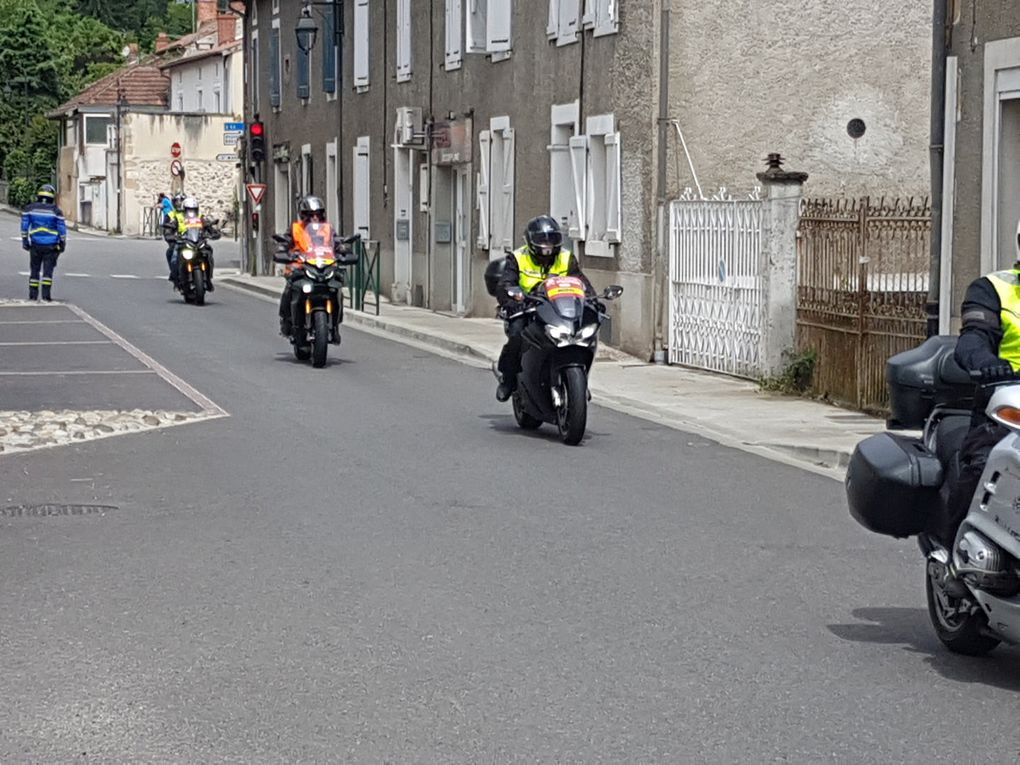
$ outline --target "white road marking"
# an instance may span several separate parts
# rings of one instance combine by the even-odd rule
[[[128,274],[111,274],[109,278],[120,279],[139,279],[140,277],[136,275]]]
[[[90,274],[80,273],[67,273],[63,275],[67,277],[80,278],[90,278],[91,276]]]
[[[212,416],[230,416],[227,412],[197,390],[122,337],[77,306],[72,304],[66,306],[82,319],[107,337],[124,350],[149,368],[197,405],[202,408],[203,412]]]
[[[20,276],[31,276],[30,272],[26,271],[19,271],[18,274]]]
[[[35,342],[31,341],[23,342],[0,342],[0,346],[44,346],[67,345],[89,345],[112,344],[111,340],[90,340],[86,341],[43,341]]]
[[[0,371],[0,376],[63,376],[110,375],[117,375],[122,374],[137,375],[158,374],[154,369],[145,369],[143,370],[85,370],[63,371]]]

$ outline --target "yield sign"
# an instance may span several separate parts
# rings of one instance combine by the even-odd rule
[[[267,187],[266,184],[251,183],[246,185],[246,190],[252,202],[253,206],[259,206],[264,196]]]

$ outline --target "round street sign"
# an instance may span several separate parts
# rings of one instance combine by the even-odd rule
[[[170,169],[171,175],[176,177],[183,174],[183,164],[178,160],[176,159],[171,162]]]
[[[181,147],[178,142],[174,142],[171,146],[171,154],[173,158],[179,158],[181,155]]]

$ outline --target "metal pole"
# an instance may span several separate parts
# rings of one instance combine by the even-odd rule
[[[926,333],[928,337],[939,334],[939,315],[941,268],[943,200],[945,100],[946,96],[946,50],[947,0],[933,0],[930,137],[931,220],[928,298],[926,305],[927,326]]]

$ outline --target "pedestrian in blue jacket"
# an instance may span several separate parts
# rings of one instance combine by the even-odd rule
[[[42,300],[50,302],[53,279],[53,274],[59,254],[64,251],[66,243],[66,225],[62,212],[55,204],[55,189],[51,184],[42,185],[38,192],[36,201],[26,206],[22,211],[21,222],[22,247],[30,252],[29,300],[38,300],[41,285]]]

